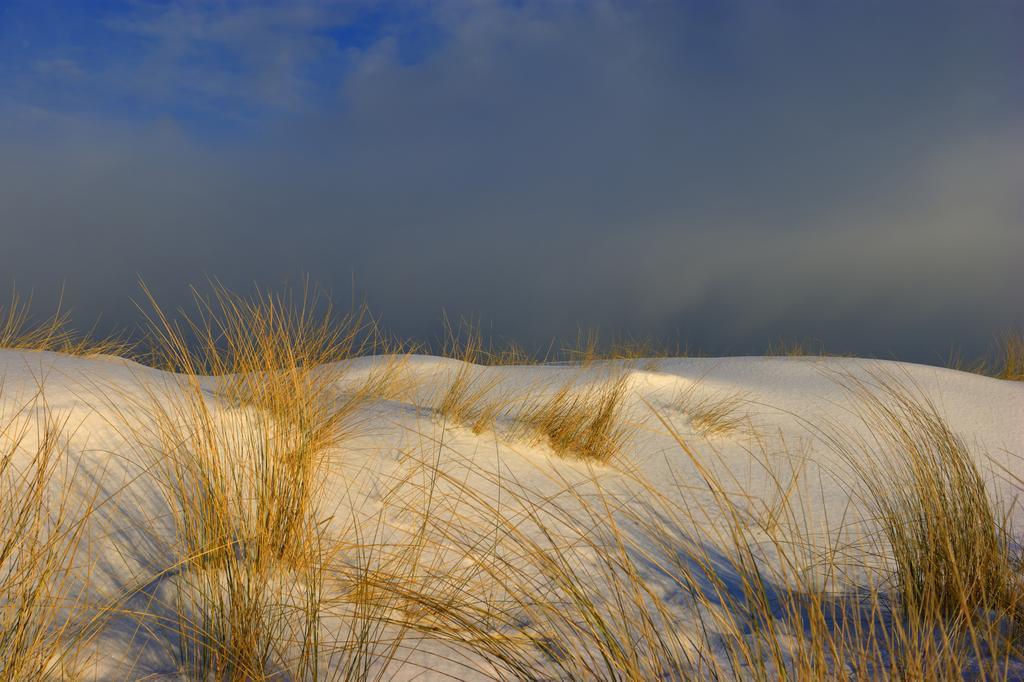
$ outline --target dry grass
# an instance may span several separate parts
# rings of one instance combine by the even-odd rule
[[[456,361],[457,365],[448,371],[444,388],[434,400],[433,409],[445,422],[469,427],[473,432],[478,434],[493,428],[495,421],[507,407],[508,398],[494,395],[500,384],[500,379],[478,364],[489,359],[494,361],[494,356],[483,350],[482,336],[478,328],[464,321],[456,328],[446,322],[446,338],[443,355]]]
[[[959,348],[952,348],[950,351],[943,364],[947,368],[959,371],[982,375],[990,375],[989,361],[985,358],[977,358],[973,360],[968,360]]]
[[[312,510],[330,450],[347,434],[349,419],[368,394],[379,393],[384,375],[343,396],[334,390],[345,373],[346,362],[358,352],[363,319],[360,313],[337,318],[328,303],[319,313],[315,295],[305,291],[298,304],[278,296],[259,294],[247,300],[216,285],[211,298],[197,298],[198,315],[185,321],[192,338],[182,333],[154,304],[153,334],[165,365],[176,368],[185,380],[181,399],[169,408],[154,404],[163,450],[181,455],[168,458],[175,470],[167,472],[177,491],[195,491],[198,499],[180,502],[183,509],[217,503],[224,496],[250,489],[252,510],[225,500],[233,509],[202,511],[198,520],[186,520],[187,536],[197,540],[186,544],[196,556],[206,557],[209,549],[234,536],[223,528],[203,529],[203,519],[235,518],[237,523],[256,522],[257,526],[240,532],[257,544],[252,551],[269,551],[277,561],[305,556]],[[199,377],[212,375],[221,398],[237,408],[224,415],[213,412]],[[213,540],[206,538],[207,530],[213,530]]]
[[[494,390],[500,383],[497,377],[488,376],[483,369],[474,365],[462,363],[450,373],[450,378],[434,408],[435,412],[448,423],[463,425],[469,427],[476,434],[492,429],[495,421],[503,412],[507,404],[507,399],[492,397]]]
[[[410,356],[403,354],[391,354],[384,356],[378,367],[373,368],[367,375],[362,385],[354,385],[349,392],[362,396],[368,401],[397,401],[412,402],[414,394],[420,383],[420,378],[410,371],[408,360]]]
[[[358,406],[387,391],[388,375],[379,372],[349,391],[338,390],[349,360],[359,350],[363,318],[358,314],[337,319],[329,305],[317,308],[316,299],[305,293],[296,308],[291,300],[260,293],[248,300],[215,286],[211,298],[197,298],[198,314],[173,324],[155,304],[151,318],[155,353],[161,364],[179,371],[165,386],[144,385],[145,397],[134,414],[118,411],[126,437],[143,451],[147,466],[173,518],[179,564],[170,569],[175,587],[167,605],[177,614],[178,658],[181,669],[191,676],[239,679],[263,679],[282,674],[304,679],[319,659],[318,636],[325,565],[333,549],[326,536],[322,495],[330,459],[353,427]]]
[[[520,345],[513,341],[506,341],[502,346],[490,349],[483,359],[484,364],[495,366],[519,366],[540,364],[548,361],[546,356],[538,357],[538,355],[530,352]]]
[[[996,375],[999,379],[1018,381],[1024,381],[1024,332],[1020,331],[1004,333],[999,340],[999,366]]]
[[[548,361],[550,356],[550,349],[544,354],[532,353],[513,340],[503,340],[497,343],[492,336],[485,341],[480,325],[471,320],[461,319],[457,325],[444,317],[445,336],[441,351],[442,356],[474,364],[488,366],[517,366],[542,364]]]
[[[574,345],[561,348],[561,354],[567,361],[577,363],[585,367],[599,360],[606,359],[601,351],[599,333],[595,330],[585,331],[580,328]]]
[[[746,395],[740,391],[722,394],[703,394],[699,383],[693,383],[677,395],[672,402],[672,407],[683,412],[688,417],[692,430],[706,437],[726,435],[740,430],[751,431],[750,420],[744,409],[749,401]]]
[[[1021,658],[1024,587],[1005,512],[990,498],[976,455],[923,395],[883,375],[867,382],[844,378],[860,425],[855,429],[810,425],[856,474],[849,486],[878,534],[847,545],[845,520],[823,530],[813,526],[805,506],[809,454],[752,438],[748,458],[765,471],[766,491],[748,492],[720,454],[698,450],[663,419],[662,424],[701,484],[700,490],[670,481],[648,482],[624,465],[617,474],[545,461],[548,488],[537,490],[438,445],[434,457],[422,443],[385,487],[379,513],[363,514],[365,496],[347,486],[350,526],[340,532],[326,507],[325,484],[366,402],[409,394],[399,358],[374,368],[365,380],[344,382],[349,360],[366,349],[366,319],[358,313],[339,319],[304,293],[299,302],[264,294],[246,300],[216,286],[194,317],[177,324],[154,307],[152,362],[177,372],[115,414],[120,432],[137,448],[173,522],[176,563],[154,578],[166,588],[158,597],[173,613],[171,648],[181,674],[198,679],[386,679],[428,643],[439,659],[465,661],[464,674],[506,679],[913,679],[1008,678]],[[41,421],[31,467],[16,471],[14,453],[31,442],[23,424],[1,430],[0,470],[2,661],[4,679],[42,679],[64,674],[62,653],[77,634],[59,613],[82,525],[45,493],[62,454],[62,421],[49,415]],[[621,461],[634,428],[626,419],[630,374],[621,368],[589,384],[573,381],[516,411],[514,435],[546,445],[561,456],[602,464]],[[486,430],[508,409],[481,364],[499,362],[472,333],[445,349],[458,360],[433,408],[448,422]],[[690,390],[674,402],[704,436],[734,432],[747,424],[740,393],[700,396]],[[1021,343],[1007,342],[1004,378],[1019,378]],[[580,343],[576,360],[584,365],[601,358],[595,336]],[[622,352],[625,359],[651,356],[646,349]]]
[[[931,628],[938,622],[951,629],[947,636],[960,635],[969,639],[979,658],[994,646],[1006,649],[999,630],[1008,624],[1015,633],[1024,625],[1024,581],[1008,527],[1008,518],[993,504],[975,456],[964,440],[949,428],[935,405],[918,390],[890,376],[875,374],[870,383],[849,377],[843,382],[860,406],[861,435],[848,432],[830,439],[833,448],[843,456],[857,474],[868,506],[890,549],[899,603],[913,628]]]
[[[435,402],[434,410],[445,422],[465,426],[477,434],[493,429],[496,420],[506,411],[509,401],[507,397],[493,395],[501,381],[496,377],[487,375],[485,369],[466,363],[460,363],[458,367],[450,372],[446,387]]]
[[[648,361],[647,369],[653,370],[657,369],[657,360],[675,357],[692,357],[692,352],[688,345],[680,345],[678,341],[674,344],[657,340],[649,337],[638,337],[628,336],[612,339],[609,344],[602,343],[600,334],[595,330],[585,331],[581,329],[578,333],[574,344],[561,348],[561,355],[566,361],[587,367],[596,362],[605,360]]]
[[[16,291],[12,291],[11,298],[7,306],[0,306],[0,348],[59,352],[72,355],[111,355],[128,356],[134,346],[123,339],[115,337],[96,339],[89,334],[78,334],[70,328],[70,313],[62,310],[59,302],[56,313],[38,320],[31,314],[31,299],[23,300]]]
[[[51,411],[40,396],[36,396],[13,414],[0,417],[0,597],[0,678],[7,680],[42,680],[73,675],[77,651],[86,637],[84,630],[77,627],[76,617],[83,606],[74,599],[70,570],[80,550],[84,520],[89,514],[89,508],[73,513],[70,504],[70,471],[60,471],[66,464],[66,420]]]
[[[497,377],[487,377],[481,370],[470,365],[462,365],[456,370],[452,379],[444,390],[436,404],[435,411],[445,422],[466,426],[476,434],[493,429],[497,420],[506,411],[509,401],[507,397],[494,395],[494,390],[500,383]]]
[[[989,376],[1005,380],[1018,381],[1024,381],[1024,331],[1018,330],[1011,330],[1000,334],[995,337],[994,347],[985,356],[969,361],[965,359],[960,351],[955,349],[950,353],[945,362],[945,366],[951,369]]]
[[[517,412],[516,417],[518,435],[534,442],[544,442],[558,455],[606,465],[618,456],[634,429],[622,418],[629,387],[629,373],[621,372],[599,382],[580,389],[573,380],[568,382],[549,398],[528,403]]]
[[[794,340],[781,338],[769,344],[765,352],[765,356],[798,357],[814,356],[823,357],[826,355],[823,342],[817,339],[812,339]]]
[[[657,487],[639,478],[624,488],[609,489],[596,474],[587,479],[566,476],[559,495],[522,488],[502,488],[498,498],[438,470],[431,478],[453,488],[442,497],[461,500],[488,522],[475,528],[464,520],[455,531],[449,518],[432,527],[443,544],[488,549],[473,554],[478,568],[504,589],[489,601],[487,621],[474,621],[473,636],[481,639],[480,650],[521,679],[796,679],[1005,679],[1023,658],[1007,625],[1018,614],[1019,576],[1011,571],[1000,518],[987,503],[962,446],[926,404],[907,398],[889,433],[909,434],[917,449],[934,446],[934,457],[908,464],[897,477],[910,504],[891,504],[895,486],[873,487],[881,471],[858,466],[869,495],[864,499],[867,511],[891,510],[881,518],[883,546],[870,536],[852,546],[839,544],[840,528],[827,528],[823,545],[793,489],[803,467],[775,472],[766,449],[749,453],[767,469],[774,494],[758,498],[738,487],[725,462],[695,450],[667,421],[662,422],[707,487],[705,496],[689,505],[689,492],[672,501]],[[893,582],[885,569],[858,586],[843,576],[859,574],[881,552],[896,560]],[[872,393],[859,396],[875,429],[886,428],[871,411],[881,398]],[[950,500],[959,485],[968,486],[961,500]],[[777,521],[769,526],[756,522],[768,513]],[[856,442],[841,441],[838,447],[857,448]]]
[[[749,454],[767,470],[769,494],[747,494],[725,464],[693,448],[666,420],[663,424],[707,488],[702,498],[687,491],[671,499],[658,487],[637,477],[611,490],[597,472],[583,479],[567,474],[557,495],[516,485],[448,452],[424,459],[384,497],[414,517],[412,529],[399,540],[384,533],[382,518],[356,526],[343,552],[325,550],[327,538],[306,526],[308,554],[296,561],[270,551],[266,569],[251,559],[244,541],[214,567],[192,572],[178,608],[203,614],[180,625],[192,646],[187,669],[225,677],[263,679],[282,669],[293,677],[387,678],[423,641],[440,642],[470,659],[467,671],[503,679],[880,679],[954,679],[968,672],[984,679],[1003,679],[1020,655],[1013,634],[1019,622],[1019,573],[1010,556],[1004,520],[989,501],[971,453],[927,401],[892,384],[873,386],[849,384],[866,428],[856,432],[832,431],[828,443],[853,465],[865,508],[882,529],[881,544],[869,535],[865,545],[840,546],[837,529],[825,529],[836,538],[817,542],[798,494],[806,453],[787,472],[774,469],[763,438]],[[603,463],[618,457],[628,430],[622,424],[628,374],[619,374],[584,388],[571,381],[550,398],[529,405],[517,415],[523,433],[564,455]],[[340,612],[344,623],[342,641],[316,640],[326,612]],[[844,576],[855,574],[881,555],[892,559],[891,581],[884,561],[867,583],[851,587]],[[263,533],[242,522],[227,529],[213,524],[212,534]],[[233,479],[226,474],[205,497],[224,499]],[[728,416],[739,408],[737,401],[715,401],[710,412]],[[302,586],[298,592],[281,590],[271,577],[283,575]],[[456,462],[487,485],[450,472]],[[326,597],[332,584],[346,586],[341,599]],[[245,516],[230,510],[208,512],[212,516]]]
[[[672,357],[691,357],[690,346],[660,341],[653,338],[627,336],[613,339],[608,343],[604,342],[597,330],[580,330],[572,343],[557,348],[555,339],[546,347],[532,353],[515,341],[507,340],[499,344],[490,339],[485,342],[479,326],[471,321],[463,320],[454,326],[446,318],[444,322],[446,333],[441,353],[445,357],[465,360],[467,349],[474,347],[471,362],[482,365],[499,366],[518,366],[565,362],[587,367],[596,362],[610,360],[650,360],[653,367],[657,360]]]
[[[433,476],[454,489],[443,497],[461,499],[502,532],[498,534],[463,522],[454,533],[450,521],[432,528],[440,536],[436,541],[467,548],[486,547],[486,552],[474,552],[476,567],[503,589],[490,598],[486,620],[474,620],[470,632],[482,642],[479,650],[518,679],[734,679],[741,677],[771,680],[794,672],[787,641],[807,610],[802,594],[781,593],[771,581],[785,574],[810,587],[802,571],[783,563],[779,575],[765,572],[743,521],[744,511],[724,493],[717,500],[731,520],[723,535],[697,543],[686,533],[695,520],[692,511],[670,501],[650,484],[639,480],[624,490],[607,490],[599,478],[564,479],[558,496],[522,488],[503,488],[499,499],[438,472]],[[828,660],[837,650],[824,650],[825,661],[807,661],[807,669],[822,678],[830,668]],[[829,603],[819,589],[808,601],[821,607],[820,621],[828,616]],[[709,473],[708,484],[721,491],[720,482]],[[779,604],[776,594],[789,600]]]
[[[613,340],[606,355],[607,359],[618,360],[655,360],[667,358],[694,357],[694,351],[686,344],[681,344],[678,340],[673,343],[666,341],[662,341],[649,337],[640,337],[627,336]]]

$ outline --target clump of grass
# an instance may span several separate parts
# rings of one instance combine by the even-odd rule
[[[1018,634],[1024,624],[1024,580],[1014,553],[1007,517],[996,509],[972,452],[963,438],[951,430],[931,400],[891,377],[875,373],[870,383],[850,377],[842,380],[858,404],[863,435],[846,434],[828,439],[833,448],[844,457],[860,480],[865,501],[885,539],[893,565],[899,603],[915,632],[928,632],[937,627],[947,630],[947,637],[967,638],[979,659],[992,647],[1003,651],[1001,629],[1008,622]]]
[[[439,498],[461,500],[487,521],[478,526],[463,522],[455,532],[443,521],[435,528],[448,546],[468,547],[478,569],[505,589],[488,601],[487,616],[473,631],[482,652],[528,679],[538,676],[571,679],[959,679],[966,675],[1003,680],[1021,662],[1020,651],[1008,645],[999,628],[973,618],[957,618],[931,608],[915,617],[891,605],[908,603],[899,579],[890,592],[885,576],[851,587],[845,575],[868,565],[864,561],[878,554],[871,538],[846,547],[826,527],[824,543],[799,498],[793,495],[793,481],[772,472],[767,481],[776,488],[771,506],[718,475],[731,467],[694,449],[665,419],[663,423],[706,485],[706,495],[687,503],[697,492],[687,487],[677,499],[638,477],[614,491],[596,476],[565,475],[559,493],[502,486],[496,475],[486,479],[501,490],[496,496],[438,469],[430,479],[456,490]],[[964,603],[979,611],[996,603],[971,590],[985,581],[952,579],[944,587],[960,597],[948,603],[962,616]],[[977,531],[990,537],[1000,519],[981,515]],[[769,510],[777,521],[768,527],[755,521]],[[750,455],[770,468],[767,451]],[[947,565],[949,578],[970,572]],[[908,523],[927,523],[915,516]],[[982,602],[966,602],[972,594]]]
[[[823,342],[818,339],[808,338],[810,339],[797,340],[781,338],[770,343],[765,353],[766,356],[799,357],[814,356],[823,357],[826,355]]]
[[[959,371],[982,375],[987,375],[991,374],[989,360],[983,356],[974,360],[966,360],[961,349],[957,347],[952,347],[943,364],[947,368]]]
[[[615,360],[653,360],[676,357],[691,357],[692,351],[688,345],[681,345],[678,340],[674,344],[667,341],[660,341],[651,337],[644,337],[627,336],[613,340],[606,357]]]
[[[508,339],[496,341],[493,336],[488,336],[486,340],[479,323],[462,317],[456,325],[445,315],[443,319],[444,334],[439,352],[441,356],[473,364],[487,366],[500,366],[533,365],[547,362],[551,354],[550,349],[544,354],[532,353],[514,340]]]
[[[1024,381],[1024,332],[1017,330],[1002,332],[995,337],[994,346],[983,356],[971,361],[965,360],[962,354],[958,349],[954,349],[946,359],[945,366],[951,369],[989,376],[1005,380],[1018,381]]]
[[[690,357],[691,351],[688,345],[680,345],[678,341],[673,344],[666,341],[661,341],[648,337],[625,336],[620,338],[613,338],[609,344],[603,344],[598,330],[585,331],[580,329],[574,344],[562,348],[561,354],[566,361],[586,367],[598,361],[606,360],[649,361],[648,369],[656,369],[657,360],[674,357]]]
[[[0,307],[0,348],[58,352],[73,355],[98,355],[102,354],[124,356],[130,355],[133,346],[124,339],[116,337],[97,339],[90,334],[78,334],[70,327],[70,312],[61,309],[60,302],[52,315],[36,319],[31,312],[31,299],[23,299],[14,289],[8,304]]]
[[[1024,381],[1024,332],[1020,331],[1004,333],[999,340],[999,355],[1000,361],[998,371],[996,375],[999,379],[1018,381]]]
[[[286,297],[260,293],[245,299],[215,284],[210,297],[197,297],[198,314],[173,323],[154,302],[151,316],[153,356],[161,365],[178,371],[166,385],[145,384],[140,418],[119,411],[130,439],[146,453],[149,467],[173,518],[181,566],[176,595],[171,598],[178,620],[180,665],[191,676],[258,680],[283,671],[303,679],[319,658],[318,643],[326,544],[323,492],[330,459],[353,428],[358,406],[387,390],[388,373],[378,372],[344,391],[339,389],[350,359],[361,349],[365,320],[358,312],[338,319],[328,304],[318,307],[315,294],[305,290],[298,304]],[[283,576],[298,587],[280,584]]]
[[[242,532],[261,551],[271,551],[277,560],[303,556],[311,510],[329,451],[346,435],[346,422],[366,396],[376,390],[375,381],[341,397],[334,390],[345,371],[347,361],[360,350],[364,319],[362,311],[338,318],[328,302],[320,307],[318,293],[304,290],[299,301],[261,292],[248,300],[214,284],[211,297],[196,296],[198,313],[185,321],[186,334],[180,325],[171,322],[155,304],[151,319],[157,357],[183,375],[186,386],[182,398],[170,410],[157,406],[162,442],[177,455],[169,459],[178,470],[168,472],[178,491],[198,496],[179,505],[187,510],[216,503],[234,487],[251,493],[253,510],[235,507],[230,515],[224,510],[201,511],[200,517],[186,526],[200,528],[203,520],[237,517],[239,522],[255,521],[257,526]],[[239,409],[227,413],[227,419],[212,410],[199,379],[204,374],[212,375],[222,398]],[[209,543],[198,530],[197,542],[187,544],[202,557]],[[224,541],[223,529],[216,529],[215,535]]]
[[[560,353],[570,362],[578,363],[585,368],[594,362],[604,357],[600,350],[600,340],[598,332],[594,330],[585,331],[582,329],[578,330],[576,341],[573,346],[564,347]]]
[[[193,678],[263,680],[282,678],[313,679],[324,653],[321,646],[325,570],[322,554],[312,548],[302,561],[293,560],[288,568],[242,554],[227,557],[218,567],[189,568],[171,579],[172,592],[163,606],[171,608],[175,614],[177,639],[176,656],[179,670]]]
[[[463,320],[458,327],[453,327],[446,322],[446,338],[443,355],[456,361],[457,365],[448,371],[446,386],[435,401],[433,408],[436,414],[447,422],[467,426],[476,434],[492,428],[507,402],[504,398],[497,398],[493,395],[500,382],[497,376],[489,374],[478,364],[493,356],[483,350],[483,340],[479,329]]]
[[[516,416],[517,430],[533,442],[545,442],[556,454],[595,463],[607,464],[618,455],[634,429],[624,421],[623,414],[629,386],[629,373],[619,373],[607,379],[580,389],[573,380],[565,384],[550,398],[525,405]]]
[[[499,478],[487,481],[501,488],[497,497],[438,471],[433,478],[456,489],[440,498],[462,500],[487,522],[476,527],[465,523],[453,534],[447,524],[437,528],[447,545],[470,548],[478,569],[503,589],[490,600],[486,620],[474,622],[482,653],[526,679],[733,679],[749,676],[759,680],[786,677],[794,671],[788,642],[816,605],[820,609],[816,641],[822,660],[806,659],[807,679],[828,676],[834,656],[845,653],[841,641],[826,641],[829,602],[820,589],[808,595],[780,590],[773,581],[788,577],[811,589],[802,565],[783,563],[776,575],[765,569],[743,520],[747,514],[709,470],[702,469],[715,496],[714,509],[700,509],[706,520],[720,510],[730,521],[724,535],[695,540],[686,535],[694,521],[693,510],[682,509],[648,482],[633,478],[625,489],[609,490],[597,476],[556,478],[561,484],[558,494],[519,487],[501,487]],[[778,544],[792,556],[795,538],[778,538]],[[675,595],[671,607],[664,595]]]
[[[481,431],[487,428],[489,423],[493,423],[494,412],[486,407],[486,397],[494,383],[481,381],[481,373],[475,373],[468,366],[460,366],[454,373],[454,377],[449,382],[435,408],[437,414],[450,423],[472,425],[474,431]]]
[[[483,335],[479,325],[470,320],[463,318],[455,325],[446,315],[443,319],[444,335],[440,352],[440,356],[470,364],[484,364],[489,354],[485,349]]]
[[[497,347],[491,347],[482,359],[483,364],[494,366],[519,366],[540,364],[547,361],[547,357],[527,351],[524,347],[514,341],[506,341]]]
[[[699,384],[695,383],[679,393],[673,401],[673,407],[686,414],[693,430],[707,437],[726,435],[744,427],[749,427],[749,418],[743,409],[748,403],[748,397],[741,392],[735,392],[723,394],[705,394],[698,396]]]
[[[82,510],[79,519],[71,514],[68,477],[58,483],[63,487],[55,493],[50,488],[65,454],[66,419],[55,415],[39,395],[14,415],[3,417],[0,427],[0,678],[10,680],[46,680],[73,673],[76,651],[85,638],[85,633],[74,625],[79,605],[71,599],[71,569],[80,548],[85,518],[89,516],[89,508]],[[19,466],[17,462],[26,458],[27,466]],[[41,416],[32,415],[39,407]]]
[[[478,434],[491,429],[506,405],[507,400],[490,397],[499,383],[498,377],[489,377],[477,366],[462,363],[454,371],[434,409],[439,416],[450,423],[468,426],[473,432]]]
[[[419,384],[418,378],[410,371],[407,364],[408,356],[404,355],[390,354],[368,373],[362,385],[354,385],[350,391],[364,396],[367,401],[388,401],[409,399]]]

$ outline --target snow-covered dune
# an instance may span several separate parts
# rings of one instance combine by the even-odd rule
[[[352,567],[368,544],[400,546],[414,536],[434,538],[421,556],[417,579],[444,574],[484,601],[516,586],[479,567],[528,540],[545,547],[553,528],[569,537],[584,536],[598,506],[619,522],[633,548],[652,557],[666,550],[634,519],[665,505],[688,512],[674,517],[680,537],[714,542],[733,524],[722,490],[742,512],[760,561],[782,561],[775,539],[786,522],[782,509],[796,510],[806,555],[873,533],[849,458],[830,444],[829,436],[859,434],[872,443],[856,391],[887,381],[933,407],[970,449],[997,505],[1009,504],[1024,473],[1024,384],[921,365],[845,358],[691,358],[595,362],[591,364],[475,367],[469,370],[480,401],[495,403],[494,416],[478,428],[454,422],[434,409],[462,364],[452,359],[414,356],[358,358],[338,368],[333,390],[340,401],[378,372],[394,373],[393,385],[360,403],[323,471],[323,516],[339,543],[338,564]],[[72,357],[43,352],[0,350],[0,413],[8,419],[50,411],[64,419],[68,464],[58,471],[69,483],[77,508],[93,507],[75,566],[73,594],[95,609],[110,607],[82,650],[79,663],[87,678],[112,679],[174,676],[182,673],[175,609],[199,608],[174,594],[183,569],[170,512],[138,433],[124,423],[162,395],[173,404],[183,379],[115,357]],[[532,437],[517,421],[517,411],[565,389],[578,392],[603,385],[611,377],[625,378],[626,394],[617,417],[625,431],[622,447],[608,463],[589,462],[554,452],[547,440]],[[427,629],[406,634],[394,649],[381,645],[363,665],[365,676],[412,679],[506,677],[513,673],[437,625],[435,638]],[[639,577],[681,627],[702,628],[712,656],[728,653],[670,571],[653,561],[629,564],[647,573]],[[325,581],[321,641],[349,641],[357,620],[351,579]],[[579,544],[580,565],[592,567],[594,595],[611,589],[592,545]],[[212,413],[230,415],[246,408],[221,397],[216,379],[201,380]],[[833,591],[851,587],[867,574],[868,566],[821,584]],[[340,679],[348,653],[324,658]],[[23,466],[29,460],[35,429],[17,450]],[[392,617],[376,634],[382,637],[402,619]],[[544,670],[550,652],[537,656],[537,670]],[[284,570],[276,579],[291,584],[297,579]],[[557,507],[547,523],[535,517]],[[522,627],[529,628],[531,613],[522,613]],[[565,671],[551,662],[553,678]],[[518,525],[519,540],[505,527]],[[1014,509],[1016,528],[1024,518]]]

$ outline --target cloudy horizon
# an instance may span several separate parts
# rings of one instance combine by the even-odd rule
[[[476,318],[494,334],[534,346],[593,327],[613,335],[685,340],[709,354],[760,353],[772,339],[817,338],[834,351],[936,362],[955,345],[977,354],[999,330],[1024,323],[1020,294],[1024,285],[1024,49],[1019,40],[1024,2],[783,3],[523,2],[95,3],[7,3],[0,10],[0,207],[0,291],[33,291],[43,307],[61,286],[78,319],[122,328],[136,323],[140,278],[172,309],[188,298],[188,286],[215,277],[231,288],[276,287],[304,274],[345,302],[355,289],[397,334],[431,339],[445,313]]]

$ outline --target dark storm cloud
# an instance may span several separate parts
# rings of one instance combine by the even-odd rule
[[[235,286],[276,284],[303,271],[346,298],[351,279],[400,333],[425,334],[434,331],[441,309],[493,321],[495,331],[534,343],[587,326],[659,336],[679,332],[714,352],[761,350],[769,337],[814,335],[844,350],[934,359],[954,339],[977,344],[995,328],[1019,321],[1024,245],[1024,124],[1016,34],[1022,6],[940,3],[802,7],[764,3],[398,4],[375,10],[346,5],[175,5],[137,8],[102,18],[105,49],[57,43],[25,46],[24,67],[1,72],[15,97],[0,108],[0,225],[5,241],[0,268],[23,288],[50,289],[63,280],[79,313],[128,322],[138,275],[172,303],[207,273]]]

